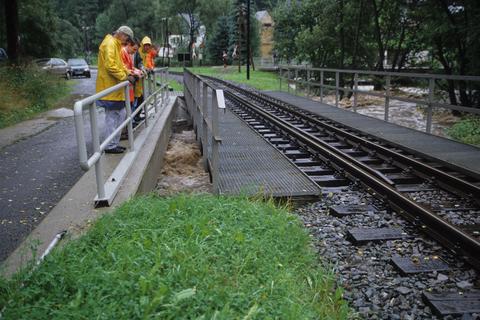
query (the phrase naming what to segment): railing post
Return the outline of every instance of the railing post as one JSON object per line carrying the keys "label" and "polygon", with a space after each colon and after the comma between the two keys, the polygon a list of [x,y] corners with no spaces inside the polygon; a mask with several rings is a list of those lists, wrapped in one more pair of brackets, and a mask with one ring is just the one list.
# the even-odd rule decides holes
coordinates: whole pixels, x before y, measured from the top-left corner
{"label": "railing post", "polygon": [[[146,84],[146,80],[145,82],[146,77],[143,77],[141,81],[142,81],[143,95],[145,101],[148,96],[148,89],[145,84]],[[147,76],[148,78],[148,75]]]}
{"label": "railing post", "polygon": [[[98,129],[98,124],[97,111],[96,106],[94,101],[90,106],[89,111],[91,122],[91,129],[93,149],[93,153],[100,153],[100,139]],[[95,164],[95,172],[96,178],[98,199],[105,199],[105,188],[103,178],[104,175],[102,163],[102,157]]]}
{"label": "railing post", "polygon": [[290,69],[291,68],[287,67],[287,92],[290,93]]}
{"label": "railing post", "polygon": [[323,94],[324,78],[324,72],[322,69],[320,72],[320,101],[322,104],[323,100]]}
{"label": "railing post", "polygon": [[[158,104],[157,96],[157,92],[156,94],[157,88],[157,81],[155,71],[153,73],[154,77],[153,75],[154,96],[154,103],[155,113],[158,113],[158,107],[157,102]],[[163,83],[162,70],[161,72],[160,70],[160,78],[161,86]],[[146,120],[147,116],[145,119]]]}
{"label": "railing post", "polygon": [[218,156],[219,148],[217,140],[216,142],[216,137],[218,134],[218,105],[217,94],[216,90],[212,90],[212,141],[211,139],[212,145],[212,177],[213,189],[215,193],[218,193]]}
{"label": "railing post", "polygon": [[[125,105],[127,118],[131,118],[131,114],[132,114],[131,110],[130,101],[130,94],[129,85],[127,85],[124,90],[125,90]],[[132,120],[134,119],[130,119],[127,126],[128,138],[130,148],[130,152],[134,150],[134,142],[133,131]],[[145,109],[145,119],[146,119],[148,115]],[[145,105],[147,105],[146,102]]]}
{"label": "railing post", "polygon": [[279,66],[279,91],[282,91],[282,68],[283,67]]}
{"label": "railing post", "polygon": [[338,107],[339,105],[339,73],[337,70],[335,73],[335,106]]}
{"label": "railing post", "polygon": [[195,78],[196,80],[195,95],[196,97],[195,102],[195,113],[197,118],[196,121],[196,136],[198,141],[202,140],[201,139],[200,126],[202,125],[201,116],[202,118],[201,109],[201,99],[200,95],[201,91],[201,86],[202,82],[199,78]]}
{"label": "railing post", "polygon": [[150,73],[148,84],[149,86],[149,96],[151,96],[153,91],[152,84],[153,86],[152,73]]}
{"label": "railing post", "polygon": [[208,87],[204,82],[203,85],[203,98],[202,109],[203,117],[202,115],[203,120],[202,125],[202,138],[201,142],[203,159],[202,158],[203,165],[205,170],[208,170],[208,132],[207,117],[208,111],[207,113],[208,107]]}
{"label": "railing post", "polygon": [[426,133],[431,133],[432,122],[433,114],[434,93],[435,85],[435,79],[430,77],[429,82],[428,102],[427,113]]}
{"label": "railing post", "polygon": [[311,92],[311,87],[310,83],[311,73],[310,69],[306,67],[307,77],[307,96],[310,96]]}
{"label": "railing post", "polygon": [[[145,115],[144,121],[145,127],[148,127],[148,106],[146,102],[145,104],[144,102],[143,111]],[[155,114],[157,111],[157,107],[155,107]],[[139,115],[140,117],[140,114],[136,114]],[[156,98],[156,95],[155,96]]]}
{"label": "railing post", "polygon": [[391,76],[386,74],[385,96],[385,109],[384,120],[388,122],[389,120],[389,108],[390,94],[391,80]]}
{"label": "railing post", "polygon": [[298,68],[295,68],[295,76],[294,80],[295,88],[295,95],[298,95],[298,82],[299,84],[298,79]]}
{"label": "railing post", "polygon": [[358,73],[355,73],[354,76],[354,96],[353,111],[356,112],[357,112],[358,98]]}

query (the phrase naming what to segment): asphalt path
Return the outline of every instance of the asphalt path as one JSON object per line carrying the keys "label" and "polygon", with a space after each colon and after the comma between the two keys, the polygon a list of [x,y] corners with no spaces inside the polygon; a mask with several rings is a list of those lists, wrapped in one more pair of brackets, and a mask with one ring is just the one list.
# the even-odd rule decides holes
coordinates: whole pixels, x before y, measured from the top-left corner
{"label": "asphalt path", "polygon": [[[0,262],[4,261],[8,256],[42,220],[48,213],[79,179],[85,173],[79,168],[78,156],[73,117],[59,119],[54,125],[43,131],[0,149]],[[72,93],[76,99],[95,93],[96,70],[92,70],[92,79],[72,79],[75,83],[74,89]],[[71,105],[62,106],[71,109]]]}

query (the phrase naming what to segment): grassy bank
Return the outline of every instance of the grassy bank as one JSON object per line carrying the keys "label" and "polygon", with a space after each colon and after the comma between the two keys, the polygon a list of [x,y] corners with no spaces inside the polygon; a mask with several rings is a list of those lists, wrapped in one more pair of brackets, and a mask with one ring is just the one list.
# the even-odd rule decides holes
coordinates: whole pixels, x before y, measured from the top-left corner
{"label": "grassy bank", "polygon": [[447,132],[449,136],[456,140],[460,141],[464,143],[480,146],[480,117],[476,116],[470,116],[463,119],[459,122],[452,126]]}
{"label": "grassy bank", "polygon": [[69,243],[61,250],[55,251],[32,273],[21,273],[12,280],[0,282],[0,311],[4,319],[45,319],[66,317],[76,319],[98,318],[107,319],[269,319],[345,319],[349,309],[342,299],[340,289],[335,289],[333,274],[320,267],[310,246],[310,240],[297,218],[269,204],[234,198],[221,198],[210,196],[181,196],[171,198],[146,197],[130,201],[117,210],[114,214],[103,216],[84,237]]}
{"label": "grassy bank", "polygon": [[[240,83],[244,83],[250,86],[260,90],[279,90],[279,80],[277,74],[273,72],[269,72],[256,70],[256,71],[251,70],[250,76],[250,80],[246,80],[246,68],[242,66],[241,73],[238,72],[238,67],[234,66],[230,66],[226,69],[223,68],[223,66],[215,66],[213,67],[198,67],[190,68],[191,71],[195,73],[204,75],[213,76],[227,80],[234,81]],[[171,71],[175,71],[179,72],[183,71],[183,68],[170,68]],[[285,83],[282,85],[285,86]]]}
{"label": "grassy bank", "polygon": [[0,95],[3,99],[0,99],[0,128],[12,125],[21,121],[32,118],[37,114],[56,106],[58,101],[69,94],[71,88],[65,80],[47,73],[33,66],[20,66],[12,67],[2,66],[0,69]]}
{"label": "grassy bank", "polygon": [[175,80],[170,80],[169,83],[169,87],[170,87],[175,91],[183,91],[184,87],[183,89],[183,84],[181,84]]}

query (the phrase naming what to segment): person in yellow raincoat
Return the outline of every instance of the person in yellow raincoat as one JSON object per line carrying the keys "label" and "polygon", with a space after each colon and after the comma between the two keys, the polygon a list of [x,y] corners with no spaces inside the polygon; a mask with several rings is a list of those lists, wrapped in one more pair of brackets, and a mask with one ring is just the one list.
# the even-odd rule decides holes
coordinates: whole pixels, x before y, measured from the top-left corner
{"label": "person in yellow raincoat", "polygon": [[[126,44],[131,39],[133,39],[133,32],[128,26],[122,26],[112,34],[106,35],[99,48],[98,59],[98,71],[96,83],[96,91],[97,93],[126,80],[134,84],[135,78],[129,72],[124,65],[121,58],[121,54],[122,44]],[[126,118],[125,99],[125,92],[123,88],[107,95],[100,100],[97,101],[97,105],[105,108],[105,139],[112,134],[115,130]],[[106,153],[123,153],[125,148],[119,146],[120,136],[120,132],[110,141],[105,150]]]}
{"label": "person in yellow raincoat", "polygon": [[[152,46],[151,39],[147,36],[145,36],[140,43],[140,47],[136,54],[134,58],[134,64],[136,68],[143,70],[147,73],[147,56]],[[135,85],[135,106],[138,107],[144,101],[142,81],[138,81]],[[137,116],[135,120],[140,121],[142,117]]]}

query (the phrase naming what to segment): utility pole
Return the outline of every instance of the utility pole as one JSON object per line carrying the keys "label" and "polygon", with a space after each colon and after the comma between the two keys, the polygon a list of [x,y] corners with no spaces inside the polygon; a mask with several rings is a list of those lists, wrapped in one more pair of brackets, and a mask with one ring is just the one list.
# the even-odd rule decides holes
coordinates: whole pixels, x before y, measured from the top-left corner
{"label": "utility pole", "polygon": [[250,0],[246,0],[247,2],[247,30],[246,34],[247,38],[247,71],[246,76],[247,74],[247,80],[251,79],[250,78],[250,60],[251,56],[250,43]]}
{"label": "utility pole", "polygon": [[167,66],[170,67],[170,56],[169,58],[170,50],[169,38],[168,21],[168,16],[166,19],[166,36],[167,52]]}

